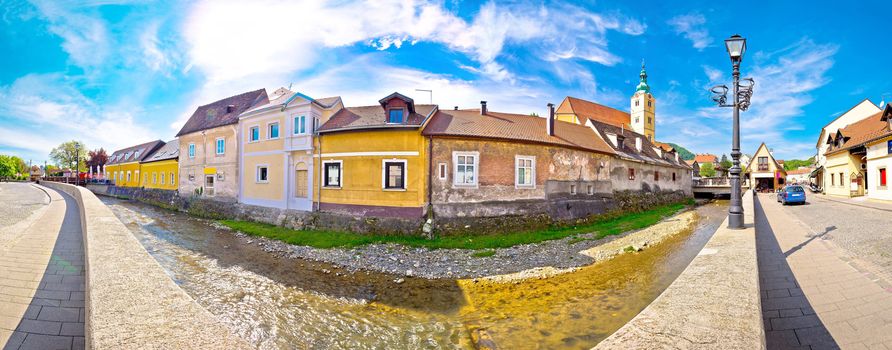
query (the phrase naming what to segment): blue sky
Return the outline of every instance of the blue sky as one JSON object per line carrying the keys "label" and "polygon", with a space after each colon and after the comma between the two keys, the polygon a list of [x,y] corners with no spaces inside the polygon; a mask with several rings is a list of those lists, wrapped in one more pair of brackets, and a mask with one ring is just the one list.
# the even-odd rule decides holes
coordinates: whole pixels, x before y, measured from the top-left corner
{"label": "blue sky", "polygon": [[429,94],[414,89],[432,89],[434,104],[473,108],[486,99],[491,110],[545,115],[546,103],[558,103],[568,94],[627,111],[642,59],[646,60],[650,86],[657,100],[657,140],[682,144],[693,152],[730,153],[730,109],[713,108],[706,88],[730,81],[730,64],[722,40],[737,32],[748,38],[748,51],[743,63],[743,74],[757,79],[751,110],[743,113],[742,143],[745,152],[752,153],[763,140],[783,159],[811,157],[820,127],[863,99],[892,101],[892,62],[887,18],[892,2],[818,2],[759,1],[731,3],[708,1],[523,2],[319,1],[236,1],[156,2],[134,1],[25,2],[2,0],[0,43],[0,153],[11,153],[42,164],[51,148],[65,140],[79,139],[92,148],[114,149],[155,139],[171,139],[196,106],[251,89],[287,86],[314,97],[340,95],[348,106],[371,104],[395,90],[427,103]]}

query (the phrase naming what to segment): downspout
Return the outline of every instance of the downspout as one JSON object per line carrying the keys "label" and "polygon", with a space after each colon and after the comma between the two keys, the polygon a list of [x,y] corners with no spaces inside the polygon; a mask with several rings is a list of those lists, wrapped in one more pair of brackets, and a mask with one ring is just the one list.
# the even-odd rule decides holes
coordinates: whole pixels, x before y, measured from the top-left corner
{"label": "downspout", "polygon": [[324,172],[321,154],[322,154],[322,134],[317,132],[318,148],[318,160],[317,160],[319,172],[318,176],[318,180],[315,186],[316,190],[317,199],[316,206],[316,211],[321,211],[321,185],[323,180]]}
{"label": "downspout", "polygon": [[433,211],[432,194],[433,164],[432,159],[433,139],[432,134],[428,136],[429,141],[427,159],[428,157],[428,168],[427,191],[428,213],[428,219],[433,221]]}

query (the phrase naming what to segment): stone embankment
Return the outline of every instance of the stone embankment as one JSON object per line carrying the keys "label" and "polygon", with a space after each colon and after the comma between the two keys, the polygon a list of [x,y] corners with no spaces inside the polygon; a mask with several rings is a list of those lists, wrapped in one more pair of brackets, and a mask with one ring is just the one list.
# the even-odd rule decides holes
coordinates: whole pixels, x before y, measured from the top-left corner
{"label": "stone embankment", "polygon": [[113,213],[91,192],[83,188],[60,183],[42,182],[42,185],[67,193],[76,200],[82,224],[86,256],[86,325],[85,329],[87,348],[94,349],[248,349],[253,347],[235,335],[180,288],[173,281]]}
{"label": "stone embankment", "polygon": [[[292,245],[276,240],[249,236],[236,232],[244,242],[261,246],[265,250],[287,258],[305,259],[333,264],[350,272],[368,270],[409,277],[458,279],[487,277],[493,281],[512,281],[521,279],[546,277],[573,271],[577,268],[608,259],[626,252],[637,251],[656,244],[673,235],[691,228],[697,221],[697,213],[691,209],[675,215],[647,228],[598,239],[592,234],[582,234],[555,240],[496,249],[491,257],[474,257],[477,250],[459,249],[432,249],[409,247],[396,244],[374,244],[348,249],[324,249]],[[224,230],[230,229],[209,221],[209,224]]]}
{"label": "stone embankment", "polygon": [[753,198],[751,191],[743,195],[746,227],[742,230],[727,229],[727,220],[716,232],[699,254],[673,283],[655,300],[631,321],[598,345],[595,349],[765,349],[765,337],[761,308],[755,236]]}

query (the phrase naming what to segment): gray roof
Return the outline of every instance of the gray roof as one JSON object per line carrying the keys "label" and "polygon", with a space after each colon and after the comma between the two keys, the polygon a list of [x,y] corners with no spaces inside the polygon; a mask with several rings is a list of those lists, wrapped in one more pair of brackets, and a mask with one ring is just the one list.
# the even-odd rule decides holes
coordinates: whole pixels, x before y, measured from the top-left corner
{"label": "gray roof", "polygon": [[198,107],[176,136],[178,137],[187,134],[222,126],[234,124],[238,123],[238,116],[242,113],[258,105],[268,103],[268,98],[265,89],[259,89],[223,99]]}
{"label": "gray roof", "polygon": [[[589,119],[601,136],[616,153],[621,158],[659,165],[683,168],[692,168],[679,157],[677,162],[674,156],[670,157],[668,152],[657,153],[655,145],[645,136],[621,127],[591,119]],[[625,138],[622,145],[616,145],[611,141],[607,134],[621,135]],[[640,152],[636,147],[636,139],[641,139],[642,146]]]}
{"label": "gray roof", "polygon": [[118,150],[112,153],[109,157],[108,165],[127,163],[137,161],[143,161],[151,153],[156,150],[164,144],[164,142],[160,140],[153,141],[133,146]]}
{"label": "gray roof", "polygon": [[178,138],[173,140],[169,141],[145,158],[142,162],[150,162],[166,160],[173,159],[178,159],[179,151],[179,142]]}

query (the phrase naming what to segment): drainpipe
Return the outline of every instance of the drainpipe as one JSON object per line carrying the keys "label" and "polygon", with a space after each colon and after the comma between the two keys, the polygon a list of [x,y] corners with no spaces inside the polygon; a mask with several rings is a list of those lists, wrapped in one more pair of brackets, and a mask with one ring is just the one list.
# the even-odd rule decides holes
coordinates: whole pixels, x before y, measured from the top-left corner
{"label": "drainpipe", "polygon": [[321,211],[321,185],[323,180],[324,172],[321,154],[322,154],[322,134],[318,132],[318,157],[317,161],[319,166],[318,180],[315,186],[317,198],[316,207],[316,211]]}
{"label": "drainpipe", "polygon": [[433,219],[432,189],[433,169],[432,155],[433,143],[433,137],[429,134],[429,144],[427,157],[428,159],[428,166],[427,191],[428,213],[428,219]]}

